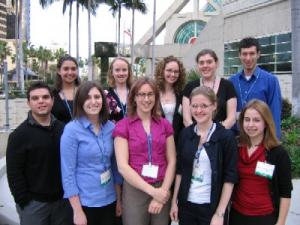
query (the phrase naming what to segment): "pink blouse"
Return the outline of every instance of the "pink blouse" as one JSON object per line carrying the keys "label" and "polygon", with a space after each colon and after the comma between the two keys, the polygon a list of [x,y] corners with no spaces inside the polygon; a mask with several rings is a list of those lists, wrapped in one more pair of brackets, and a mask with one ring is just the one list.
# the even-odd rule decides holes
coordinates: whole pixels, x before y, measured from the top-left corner
{"label": "pink blouse", "polygon": [[169,136],[173,135],[173,129],[171,124],[167,120],[163,118],[157,119],[152,118],[150,127],[152,139],[152,165],[156,165],[159,166],[158,173],[158,177],[155,179],[147,177],[143,177],[141,173],[143,165],[149,163],[147,135],[143,127],[142,122],[138,116],[132,117],[127,117],[117,122],[116,126],[113,132],[113,137],[121,137],[127,139],[128,143],[129,159],[129,164],[146,182],[150,183],[154,183],[159,181],[163,181],[165,174],[167,166],[166,149],[166,141]]}

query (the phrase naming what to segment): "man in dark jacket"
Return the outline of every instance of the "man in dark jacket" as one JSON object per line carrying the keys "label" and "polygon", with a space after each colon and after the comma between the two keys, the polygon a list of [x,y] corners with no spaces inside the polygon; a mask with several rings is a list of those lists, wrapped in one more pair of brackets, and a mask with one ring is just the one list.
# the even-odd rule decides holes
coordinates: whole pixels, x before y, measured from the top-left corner
{"label": "man in dark jacket", "polygon": [[7,170],[7,175],[9,186],[15,201],[17,210],[19,214],[21,225],[59,225],[66,224],[66,218],[68,214],[67,201],[63,199],[63,191],[61,182],[60,161],[60,138],[63,131],[64,124],[57,120],[51,115],[51,111],[53,104],[53,97],[50,88],[45,84],[41,82],[36,82],[28,89],[27,94],[28,106],[31,108],[28,114],[28,118],[11,133],[8,140],[6,160]]}

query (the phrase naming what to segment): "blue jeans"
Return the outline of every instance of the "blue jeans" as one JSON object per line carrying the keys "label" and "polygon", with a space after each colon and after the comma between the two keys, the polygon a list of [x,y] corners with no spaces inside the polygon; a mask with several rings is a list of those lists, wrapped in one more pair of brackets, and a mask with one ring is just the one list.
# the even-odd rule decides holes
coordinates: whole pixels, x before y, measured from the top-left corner
{"label": "blue jeans", "polygon": [[20,225],[67,225],[70,218],[70,211],[68,208],[68,200],[66,200],[62,199],[57,201],[51,202],[41,202],[33,200],[30,201],[28,205],[26,205],[22,210],[17,204],[16,206],[20,219]]}

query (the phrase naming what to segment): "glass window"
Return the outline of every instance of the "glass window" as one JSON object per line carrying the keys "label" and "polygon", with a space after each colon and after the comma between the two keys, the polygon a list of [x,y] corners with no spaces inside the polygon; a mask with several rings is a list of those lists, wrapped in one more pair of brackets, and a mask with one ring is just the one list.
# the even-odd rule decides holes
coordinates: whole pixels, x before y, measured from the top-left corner
{"label": "glass window", "polygon": [[278,44],[276,48],[276,51],[279,52],[286,52],[291,51],[291,43],[290,42],[288,43]]}
{"label": "glass window", "polygon": [[281,64],[277,64],[277,71],[282,73],[283,72],[291,72],[292,70],[291,63],[279,63]]}
{"label": "glass window", "polygon": [[277,37],[277,43],[288,42],[292,41],[291,40],[291,33],[288,33],[284,34],[279,34]]}
{"label": "glass window", "polygon": [[284,53],[282,54],[277,54],[276,57],[276,61],[279,62],[288,62],[292,60],[291,58],[291,56],[292,58],[291,53]]}

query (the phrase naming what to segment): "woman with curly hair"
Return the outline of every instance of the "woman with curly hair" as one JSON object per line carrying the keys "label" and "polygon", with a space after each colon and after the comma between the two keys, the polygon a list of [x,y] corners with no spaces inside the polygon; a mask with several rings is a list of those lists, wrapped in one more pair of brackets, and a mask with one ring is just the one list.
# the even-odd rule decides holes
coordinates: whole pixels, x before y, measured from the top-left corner
{"label": "woman with curly hair", "polygon": [[127,99],[132,80],[132,72],[131,67],[128,61],[124,58],[119,57],[114,59],[111,63],[109,68],[107,78],[108,76],[108,82],[109,88],[105,92],[109,108],[109,112],[110,116],[109,119],[115,122],[119,121],[126,116],[127,112]]}
{"label": "woman with curly hair", "polygon": [[181,105],[182,99],[182,95],[181,93],[185,83],[185,75],[186,77],[185,69],[181,61],[173,56],[169,56],[164,58],[160,61],[156,67],[155,74],[155,78],[157,86],[159,90],[160,96],[160,105],[162,113],[162,116],[166,118],[172,125],[174,130],[174,137],[176,143],[178,135],[183,126],[182,109]]}

